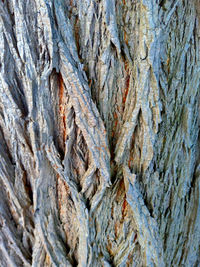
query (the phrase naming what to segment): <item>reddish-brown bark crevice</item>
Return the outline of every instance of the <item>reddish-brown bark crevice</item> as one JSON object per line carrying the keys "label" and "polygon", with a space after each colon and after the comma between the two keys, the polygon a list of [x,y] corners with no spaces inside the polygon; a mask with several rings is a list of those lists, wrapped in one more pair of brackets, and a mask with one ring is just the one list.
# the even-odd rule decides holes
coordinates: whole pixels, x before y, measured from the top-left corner
{"label": "reddish-brown bark crevice", "polygon": [[65,147],[65,141],[67,136],[66,127],[66,115],[65,117],[66,111],[66,101],[67,101],[65,93],[65,87],[63,79],[61,74],[60,72],[58,77],[59,81],[59,107],[60,125],[60,129],[62,137],[63,143],[63,147]]}
{"label": "reddish-brown bark crevice", "polygon": [[126,102],[126,101],[128,93],[130,81],[130,75],[127,75],[125,82],[125,88],[123,96],[123,101],[122,101],[124,105]]}

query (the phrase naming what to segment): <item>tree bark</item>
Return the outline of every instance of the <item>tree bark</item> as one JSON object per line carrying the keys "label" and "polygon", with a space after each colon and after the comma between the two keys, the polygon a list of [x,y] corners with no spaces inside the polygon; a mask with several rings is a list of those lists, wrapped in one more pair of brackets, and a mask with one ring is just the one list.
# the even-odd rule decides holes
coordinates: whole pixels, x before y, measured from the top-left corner
{"label": "tree bark", "polygon": [[80,266],[138,266],[200,266],[200,211],[199,94],[200,71],[199,56],[199,30],[200,2],[185,0],[8,0],[0,0],[0,186],[1,190],[0,207],[0,266]]}

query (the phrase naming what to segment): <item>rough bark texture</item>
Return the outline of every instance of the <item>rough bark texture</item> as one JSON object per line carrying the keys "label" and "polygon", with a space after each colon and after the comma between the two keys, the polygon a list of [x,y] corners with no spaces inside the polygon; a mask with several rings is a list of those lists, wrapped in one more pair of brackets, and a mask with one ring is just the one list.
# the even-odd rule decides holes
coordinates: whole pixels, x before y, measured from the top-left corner
{"label": "rough bark texture", "polygon": [[200,65],[199,60],[199,30],[200,2],[188,0],[7,0],[0,0],[0,186],[1,190],[0,207],[0,266],[80,266],[137,266],[200,266],[200,215],[199,102]]}

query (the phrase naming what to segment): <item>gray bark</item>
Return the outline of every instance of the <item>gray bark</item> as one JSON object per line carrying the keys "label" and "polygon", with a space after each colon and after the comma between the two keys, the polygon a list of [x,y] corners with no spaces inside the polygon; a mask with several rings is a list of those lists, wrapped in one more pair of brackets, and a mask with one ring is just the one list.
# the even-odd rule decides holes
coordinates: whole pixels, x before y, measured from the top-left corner
{"label": "gray bark", "polygon": [[199,30],[200,2],[185,0],[98,0],[0,0],[0,186],[1,190],[0,207],[0,266],[106,266],[200,266],[200,200],[199,196],[200,182],[199,137],[199,83],[200,79],[199,48]]}

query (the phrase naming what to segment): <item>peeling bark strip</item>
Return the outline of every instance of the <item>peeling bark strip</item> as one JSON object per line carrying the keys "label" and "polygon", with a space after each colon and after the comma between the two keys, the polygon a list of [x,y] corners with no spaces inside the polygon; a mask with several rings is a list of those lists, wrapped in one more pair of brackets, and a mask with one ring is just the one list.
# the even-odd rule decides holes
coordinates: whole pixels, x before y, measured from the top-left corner
{"label": "peeling bark strip", "polygon": [[200,187],[199,110],[199,35],[200,2],[185,0],[158,1],[154,0],[104,0],[100,1],[88,0],[9,0],[0,2],[0,186],[1,190],[0,207],[0,266],[92,266],[142,266],[200,266],[200,204],[199,191]]}

